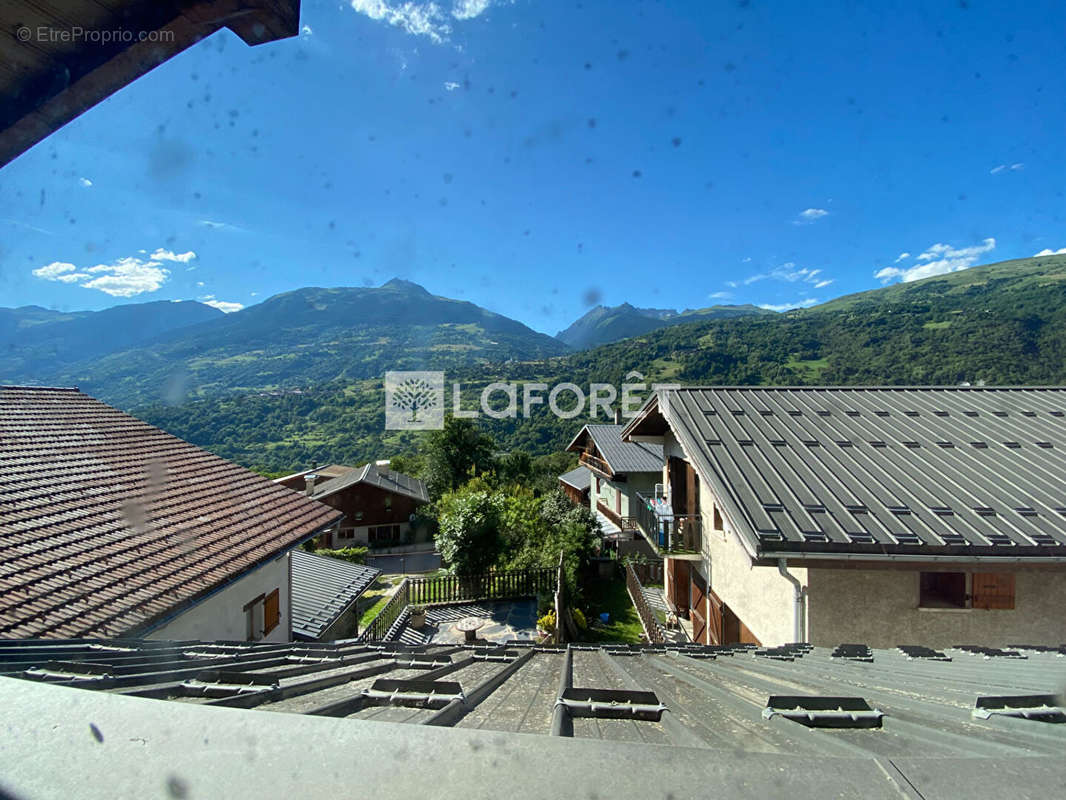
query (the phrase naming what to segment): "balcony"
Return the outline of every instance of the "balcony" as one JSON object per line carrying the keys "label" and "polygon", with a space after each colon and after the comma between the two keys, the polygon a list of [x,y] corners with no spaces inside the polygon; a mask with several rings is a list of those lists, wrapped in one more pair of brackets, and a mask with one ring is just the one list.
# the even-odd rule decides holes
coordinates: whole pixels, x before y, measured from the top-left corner
{"label": "balcony", "polygon": [[605,461],[590,453],[584,451],[579,454],[579,462],[583,465],[609,479],[614,475],[609,466]]}
{"label": "balcony", "polygon": [[702,523],[700,515],[683,515],[673,513],[661,497],[653,497],[637,492],[636,519],[638,528],[655,551],[662,557],[679,558],[689,560],[697,560],[701,559],[702,531]]}

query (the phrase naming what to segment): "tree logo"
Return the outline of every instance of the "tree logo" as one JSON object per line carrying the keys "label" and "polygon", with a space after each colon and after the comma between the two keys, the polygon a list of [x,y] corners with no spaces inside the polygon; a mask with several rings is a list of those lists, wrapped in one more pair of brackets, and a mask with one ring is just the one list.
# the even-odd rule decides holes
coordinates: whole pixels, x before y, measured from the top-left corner
{"label": "tree logo", "polygon": [[444,408],[444,373],[439,371],[389,371],[385,376],[386,430],[423,430],[443,428]]}

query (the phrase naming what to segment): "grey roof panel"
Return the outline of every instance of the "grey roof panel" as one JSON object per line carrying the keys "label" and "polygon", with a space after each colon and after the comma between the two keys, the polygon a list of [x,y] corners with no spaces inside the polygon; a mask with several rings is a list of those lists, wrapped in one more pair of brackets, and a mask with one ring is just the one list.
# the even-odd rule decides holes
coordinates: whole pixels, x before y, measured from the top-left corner
{"label": "grey roof panel", "polygon": [[586,467],[581,466],[559,476],[560,481],[581,491],[589,490],[591,483],[591,473]]}
{"label": "grey roof panel", "polygon": [[[748,756],[799,756],[815,761],[832,757],[953,759],[968,758],[1015,760],[1043,756],[1060,758],[1066,743],[1066,726],[994,716],[986,720],[972,714],[978,697],[1050,694],[1062,687],[1066,649],[1021,649],[1024,658],[991,656],[948,647],[950,662],[908,657],[900,650],[871,650],[865,662],[833,657],[827,648],[793,648],[792,660],[775,660],[741,648],[575,646],[571,650],[572,679],[566,685],[598,691],[652,693],[667,710],[658,718],[573,718],[575,738],[642,742],[652,762],[661,753],[684,748],[698,759],[716,752]],[[416,725],[423,722],[506,733],[535,733],[547,740],[565,669],[565,653],[517,644],[491,649],[444,645],[410,648],[399,644],[371,645],[354,641],[330,643],[209,643],[130,640],[0,640],[0,674],[122,694],[303,714],[319,709],[343,709],[354,726],[364,719],[383,719]],[[881,728],[814,731],[790,720],[766,720],[762,713],[774,695],[857,697],[885,714]],[[459,709],[439,713],[369,699],[363,692],[379,680],[453,681],[466,699]],[[414,668],[409,654],[416,652],[434,666]]]}
{"label": "grey roof panel", "polygon": [[606,461],[615,473],[661,472],[663,465],[663,449],[661,445],[650,443],[621,441],[621,433],[625,426],[612,424],[587,424],[573,441],[575,441],[586,431],[593,441],[602,458]]}
{"label": "grey roof panel", "polygon": [[316,639],[375,581],[381,570],[295,549],[291,554],[292,574],[292,626],[294,634]]}
{"label": "grey roof panel", "polygon": [[868,552],[872,557],[892,551],[979,557],[1066,556],[1066,518],[1058,509],[1066,506],[1066,390],[1058,388],[994,388],[828,387],[822,388],[690,387],[663,391],[658,398],[684,450],[711,482],[738,530],[752,549],[797,552]]}
{"label": "grey roof panel", "polygon": [[347,473],[331,479],[316,486],[312,495],[313,499],[321,499],[360,483],[366,483],[396,494],[407,496],[421,503],[429,503],[428,491],[425,483],[419,479],[369,463],[361,467],[352,469]]}

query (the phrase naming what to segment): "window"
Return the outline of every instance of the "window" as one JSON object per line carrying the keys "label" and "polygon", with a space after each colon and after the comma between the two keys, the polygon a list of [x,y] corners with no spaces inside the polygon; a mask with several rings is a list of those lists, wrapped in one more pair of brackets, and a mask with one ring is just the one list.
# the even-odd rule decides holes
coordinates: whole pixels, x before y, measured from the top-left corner
{"label": "window", "polygon": [[392,508],[392,496],[386,496],[384,502],[385,509],[390,512]]}
{"label": "window", "polygon": [[724,524],[722,516],[716,504],[713,508],[713,525],[714,529],[720,531],[724,530]]}
{"label": "window", "polygon": [[394,542],[399,540],[400,534],[400,525],[399,524],[389,525],[376,526],[368,528],[368,542],[381,544]]}
{"label": "window", "polygon": [[276,628],[280,622],[280,596],[279,589],[275,589],[265,597],[263,605],[264,613],[264,635],[268,634]]}
{"label": "window", "polygon": [[1014,608],[1014,573],[975,573],[972,577],[972,604],[974,608],[989,609],[1009,610]]}
{"label": "window", "polygon": [[965,572],[921,572],[920,577],[920,593],[919,606],[925,608],[966,608],[968,597],[966,590],[967,577]]}

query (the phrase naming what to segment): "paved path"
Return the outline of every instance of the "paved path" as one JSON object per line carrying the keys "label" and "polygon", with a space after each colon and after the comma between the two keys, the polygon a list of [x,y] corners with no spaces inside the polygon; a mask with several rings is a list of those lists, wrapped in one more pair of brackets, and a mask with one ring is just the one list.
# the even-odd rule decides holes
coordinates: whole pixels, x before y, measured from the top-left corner
{"label": "paved path", "polygon": [[466,617],[479,617],[487,619],[485,625],[477,631],[477,641],[491,644],[502,644],[514,639],[529,641],[536,639],[536,600],[523,600],[490,602],[445,606],[432,606],[427,608],[426,623],[422,630],[416,630],[407,625],[393,638],[409,645],[450,643],[464,643],[464,633],[455,627],[455,623]]}
{"label": "paved path", "polygon": [[[669,612],[669,607],[659,587],[652,587],[642,586],[642,593],[645,599],[657,617],[661,614],[663,620]],[[666,642],[685,642],[690,641],[690,636],[686,634],[685,630],[666,630],[665,625],[660,620],[660,625]],[[683,624],[686,620],[678,620]]]}
{"label": "paved path", "polygon": [[440,555],[432,552],[383,555],[376,556],[368,553],[367,560],[368,565],[382,570],[386,574],[404,574],[430,572],[439,569],[441,565]]}

